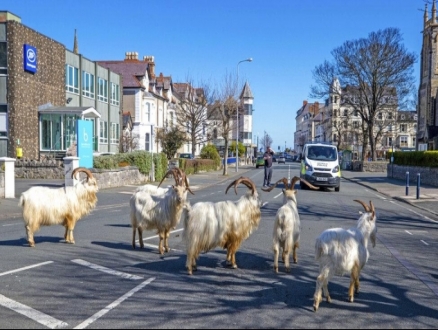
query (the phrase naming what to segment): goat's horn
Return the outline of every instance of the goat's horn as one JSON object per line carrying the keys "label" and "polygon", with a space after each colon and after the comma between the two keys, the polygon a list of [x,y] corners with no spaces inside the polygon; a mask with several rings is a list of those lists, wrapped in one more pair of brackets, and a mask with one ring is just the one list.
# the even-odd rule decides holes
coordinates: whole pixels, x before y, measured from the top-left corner
{"label": "goat's horn", "polygon": [[302,178],[300,178],[300,181],[304,183],[309,187],[312,189],[316,190],[320,189],[319,188],[313,185],[309,182],[306,180]]}
{"label": "goat's horn", "polygon": [[366,212],[371,212],[370,207],[367,205],[362,201],[358,200],[353,200],[356,202],[360,203],[364,208]]}
{"label": "goat's horn", "polygon": [[236,188],[238,184],[242,183],[252,190],[252,192],[253,196],[256,190],[255,184],[249,179],[249,178],[241,176],[241,177],[232,182],[226,189],[225,193],[227,194],[228,189],[232,186],[234,185],[234,189],[237,196],[237,190]]}
{"label": "goat's horn", "polygon": [[[75,168],[72,173],[72,178],[74,178],[76,174],[80,172],[84,172],[87,176],[87,182],[90,178],[94,177],[93,176],[90,170],[83,167],[77,167],[79,168]],[[76,180],[78,180],[77,177]]]}
{"label": "goat's horn", "polygon": [[177,186],[179,184],[178,179],[178,174],[176,172],[175,168],[168,170],[164,176],[163,177],[158,186],[159,188],[161,184],[164,180],[169,174],[172,174],[175,180]]}
{"label": "goat's horn", "polygon": [[[293,190],[296,183],[296,182],[300,181],[300,177],[294,176],[291,180],[291,181],[289,189],[292,190]],[[287,183],[286,186],[287,188]]]}
{"label": "goat's horn", "polygon": [[371,200],[370,203],[370,207],[371,211],[373,214],[374,216],[375,212],[375,209],[373,204]]}
{"label": "goat's horn", "polygon": [[183,171],[182,173],[183,179],[185,183],[186,187],[187,190],[193,195],[194,195],[193,191],[190,189],[189,184],[187,177],[187,176]]}
{"label": "goat's horn", "polygon": [[272,186],[266,189],[264,189],[262,188],[263,191],[268,192],[272,191],[277,185],[278,183],[283,182],[283,183],[285,187],[285,189],[288,189],[288,182],[287,178],[283,177],[285,178],[283,178],[279,180]]}

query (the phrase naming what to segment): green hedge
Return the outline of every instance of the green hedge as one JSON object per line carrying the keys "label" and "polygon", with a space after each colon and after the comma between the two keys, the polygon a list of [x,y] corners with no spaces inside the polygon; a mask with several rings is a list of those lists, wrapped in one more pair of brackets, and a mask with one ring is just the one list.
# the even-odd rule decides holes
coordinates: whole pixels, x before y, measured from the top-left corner
{"label": "green hedge", "polygon": [[160,182],[167,170],[167,159],[165,154],[161,153],[152,153],[144,151],[134,151],[129,153],[121,153],[113,155],[98,156],[94,157],[93,167],[97,169],[112,169],[119,168],[119,164],[127,163],[131,166],[136,166],[143,175],[149,175],[152,169],[152,157],[154,161],[155,175],[155,180]]}
{"label": "green hedge", "polygon": [[[397,151],[393,153],[394,157],[393,163],[397,165],[408,166],[434,167],[438,167],[438,151],[414,151],[408,152]],[[391,157],[392,153],[389,151],[389,158]]]}

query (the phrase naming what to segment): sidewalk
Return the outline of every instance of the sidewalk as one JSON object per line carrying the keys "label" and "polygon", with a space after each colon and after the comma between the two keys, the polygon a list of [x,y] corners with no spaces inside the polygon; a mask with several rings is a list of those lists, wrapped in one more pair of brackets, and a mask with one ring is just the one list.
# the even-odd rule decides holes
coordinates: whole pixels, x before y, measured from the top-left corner
{"label": "sidewalk", "polygon": [[[389,197],[412,205],[438,215],[438,187],[436,187],[421,183],[419,191],[419,197],[417,200],[417,186],[411,183],[408,189],[408,195],[406,195],[406,181],[388,178],[386,172],[359,172],[344,170],[342,172],[342,178],[354,182],[383,194]],[[64,180],[46,180],[16,179],[15,199],[0,199],[0,220],[7,218],[22,218],[21,207],[18,206],[19,198],[22,192],[35,185],[41,185],[55,187],[60,187],[64,186]],[[228,176],[224,176],[222,170],[197,174],[188,176],[191,189],[195,191],[202,188],[224,182],[233,180],[241,176],[245,176],[246,172],[254,168],[254,165],[241,165],[237,173],[234,167],[228,167]],[[340,192],[342,194],[342,186]]]}
{"label": "sidewalk", "polygon": [[414,206],[428,211],[438,216],[438,187],[428,185],[422,182],[420,177],[420,186],[418,190],[418,200],[417,197],[417,185],[410,182],[408,188],[408,193],[406,196],[406,181],[390,178],[388,178],[386,172],[361,172],[342,170],[342,176],[344,179],[352,181],[381,193],[387,196]]}

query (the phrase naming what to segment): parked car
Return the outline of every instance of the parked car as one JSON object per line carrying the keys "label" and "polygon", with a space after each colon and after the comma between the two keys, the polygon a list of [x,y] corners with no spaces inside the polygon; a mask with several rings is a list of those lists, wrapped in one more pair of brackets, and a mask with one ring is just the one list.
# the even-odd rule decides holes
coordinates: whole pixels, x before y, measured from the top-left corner
{"label": "parked car", "polygon": [[284,163],[285,165],[286,160],[284,156],[281,155],[277,157],[277,163]]}
{"label": "parked car", "polygon": [[258,156],[256,160],[256,168],[259,168],[260,166],[264,166],[264,160],[263,156]]}
{"label": "parked car", "polygon": [[181,153],[179,156],[179,158],[190,159],[194,159],[193,155],[190,153]]}

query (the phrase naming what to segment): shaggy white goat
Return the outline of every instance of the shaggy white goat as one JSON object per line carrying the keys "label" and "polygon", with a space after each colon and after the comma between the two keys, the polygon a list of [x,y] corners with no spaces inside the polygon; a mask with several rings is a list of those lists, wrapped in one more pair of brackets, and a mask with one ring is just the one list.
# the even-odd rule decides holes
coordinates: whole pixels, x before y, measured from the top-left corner
{"label": "shaggy white goat", "polygon": [[39,230],[40,226],[48,226],[58,224],[62,224],[65,228],[65,232],[64,237],[67,243],[75,244],[73,233],[74,228],[78,220],[89,213],[96,206],[98,188],[96,180],[88,169],[80,167],[73,170],[72,175],[72,179],[76,174],[76,179],[79,172],[84,172],[88,177],[72,187],[53,188],[38,186],[32,187],[21,194],[19,204],[22,208],[28,242],[31,247],[35,247],[34,237],[34,233]]}
{"label": "shaggy white goat", "polygon": [[[143,230],[151,230],[156,229],[159,236],[159,253],[162,254],[169,251],[168,241],[169,233],[172,228],[176,227],[180,220],[183,206],[187,199],[187,190],[193,194],[188,185],[188,181],[185,175],[181,170],[171,169],[165,175],[158,186],[155,190],[147,185],[139,188],[132,196],[130,200],[130,216],[133,233],[132,238],[132,246],[135,250],[135,241],[136,231],[138,231],[140,247],[144,247],[142,235]],[[176,184],[168,188],[161,188],[159,187],[163,181],[170,173],[174,176]]]}
{"label": "shaggy white goat", "polygon": [[319,261],[319,275],[316,282],[316,289],[314,295],[314,310],[316,312],[322,299],[322,290],[324,291],[324,295],[330,304],[331,300],[328,289],[328,283],[334,275],[350,274],[351,277],[348,295],[351,303],[354,299],[354,294],[359,292],[359,279],[361,270],[365,265],[369,257],[368,244],[369,240],[375,247],[377,230],[376,223],[376,214],[373,203],[371,201],[369,206],[359,200],[353,200],[359,203],[364,207],[365,211],[358,220],[357,227],[348,229],[336,228],[326,230],[317,238],[315,246],[315,259]]}
{"label": "shaggy white goat", "polygon": [[260,209],[261,203],[255,184],[248,177],[241,177],[231,183],[226,189],[225,194],[233,184],[237,195],[236,186],[241,183],[251,189],[237,201],[203,202],[196,203],[190,208],[183,212],[184,224],[183,240],[185,241],[187,254],[186,267],[190,275],[196,268],[196,260],[201,252],[206,252],[213,249],[218,246],[227,249],[227,261],[233,268],[237,268],[235,254],[243,241],[249,237],[253,230],[257,228],[260,220],[261,213]]}
{"label": "shaggy white goat", "polygon": [[300,180],[312,189],[319,189],[305,180],[295,176],[291,180],[290,186],[287,178],[283,178],[277,181],[274,185],[267,189],[262,189],[263,191],[270,192],[276,187],[278,183],[282,182],[286,188],[282,189],[283,195],[283,204],[277,211],[274,224],[273,235],[274,267],[274,271],[278,274],[278,261],[280,249],[282,250],[282,259],[285,264],[285,269],[288,274],[290,271],[290,253],[293,252],[293,259],[294,263],[297,263],[297,256],[296,251],[299,247],[300,237],[300,219],[297,207],[297,201],[296,196],[297,192],[294,188],[296,182]]}

